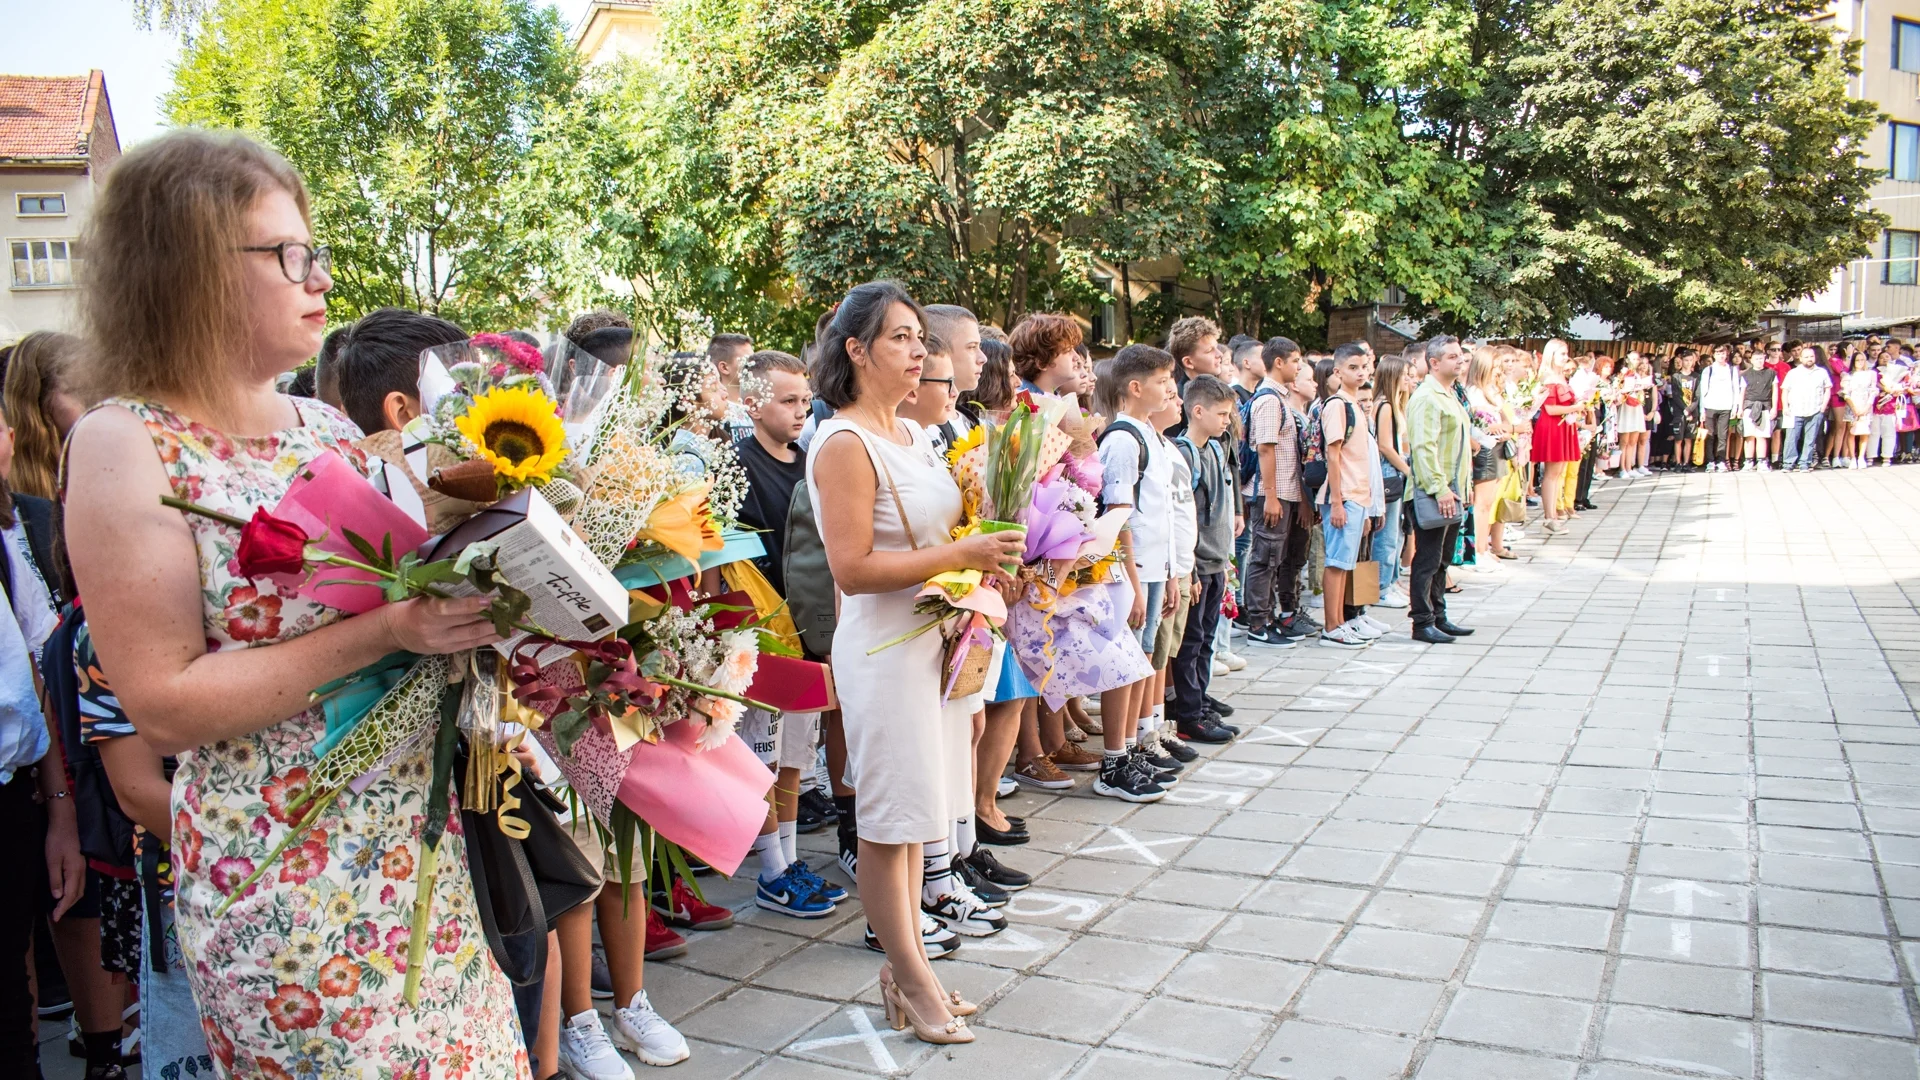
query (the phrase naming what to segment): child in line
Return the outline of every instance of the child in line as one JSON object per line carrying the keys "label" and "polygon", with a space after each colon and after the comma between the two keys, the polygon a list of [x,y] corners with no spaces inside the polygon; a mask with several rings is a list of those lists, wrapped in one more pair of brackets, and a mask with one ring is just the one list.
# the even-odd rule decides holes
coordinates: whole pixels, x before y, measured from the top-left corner
{"label": "child in line", "polygon": [[1233,732],[1222,724],[1206,693],[1213,673],[1211,647],[1220,615],[1233,553],[1238,494],[1234,489],[1229,461],[1219,439],[1228,432],[1237,403],[1230,386],[1214,375],[1190,378],[1185,391],[1186,432],[1175,441],[1188,472],[1195,515],[1194,588],[1172,666],[1172,710],[1178,739],[1167,742],[1166,750],[1185,761],[1179,739],[1218,744],[1232,740]]}

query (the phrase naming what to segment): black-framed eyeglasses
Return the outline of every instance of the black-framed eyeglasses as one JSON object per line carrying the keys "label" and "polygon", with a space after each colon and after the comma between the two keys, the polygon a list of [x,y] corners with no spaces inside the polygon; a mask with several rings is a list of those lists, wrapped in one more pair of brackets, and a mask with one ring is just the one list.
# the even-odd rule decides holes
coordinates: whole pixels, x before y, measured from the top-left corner
{"label": "black-framed eyeglasses", "polygon": [[265,246],[245,246],[238,250],[245,252],[270,252],[275,254],[284,276],[292,283],[301,284],[307,281],[316,267],[325,273],[331,274],[331,249],[324,245],[318,246],[297,242],[283,242],[275,245]]}
{"label": "black-framed eyeglasses", "polygon": [[938,384],[943,386],[950,397],[958,393],[955,378],[931,378],[923,377],[918,380],[922,384]]}

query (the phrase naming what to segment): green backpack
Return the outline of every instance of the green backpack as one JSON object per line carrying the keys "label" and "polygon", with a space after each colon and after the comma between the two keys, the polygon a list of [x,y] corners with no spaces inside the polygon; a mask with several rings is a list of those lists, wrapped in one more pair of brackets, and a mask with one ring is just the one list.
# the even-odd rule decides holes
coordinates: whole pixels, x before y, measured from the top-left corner
{"label": "green backpack", "polygon": [[786,526],[782,556],[782,567],[788,610],[801,637],[803,650],[812,658],[826,658],[830,653],[837,622],[836,589],[811,502],[808,484],[802,482],[794,486]]}

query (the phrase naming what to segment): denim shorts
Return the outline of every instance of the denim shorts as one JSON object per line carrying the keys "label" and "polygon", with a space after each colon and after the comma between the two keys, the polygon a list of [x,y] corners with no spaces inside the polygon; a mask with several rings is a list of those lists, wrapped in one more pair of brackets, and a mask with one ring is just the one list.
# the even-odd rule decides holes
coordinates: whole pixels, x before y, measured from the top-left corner
{"label": "denim shorts", "polygon": [[1323,508],[1321,524],[1326,566],[1352,571],[1358,559],[1360,543],[1366,520],[1366,507],[1348,500],[1345,504],[1346,526],[1337,528],[1332,524],[1330,508]]}
{"label": "denim shorts", "polygon": [[1145,620],[1137,635],[1143,650],[1151,657],[1153,650],[1154,640],[1159,626],[1166,585],[1165,581],[1140,583],[1145,594],[1146,610]]}

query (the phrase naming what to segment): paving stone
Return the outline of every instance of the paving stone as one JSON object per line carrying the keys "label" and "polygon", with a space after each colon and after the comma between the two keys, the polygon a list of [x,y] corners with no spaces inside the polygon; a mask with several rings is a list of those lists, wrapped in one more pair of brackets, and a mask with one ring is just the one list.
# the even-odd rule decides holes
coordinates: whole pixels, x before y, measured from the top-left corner
{"label": "paving stone", "polygon": [[1762,886],[1758,893],[1759,918],[1762,923],[1866,934],[1884,934],[1886,930],[1883,913],[1876,898],[1832,893],[1779,889]]}
{"label": "paving stone", "polygon": [[1498,864],[1409,856],[1403,856],[1384,882],[1385,887],[1419,893],[1437,893],[1476,897],[1491,896],[1506,868]]}
{"label": "paving stone", "polygon": [[1304,965],[1210,951],[1190,955],[1161,985],[1162,992],[1170,995],[1221,1004],[1278,1012],[1294,997],[1312,969]]}
{"label": "paving stone", "polygon": [[963,1048],[964,1052],[942,1053],[937,1050],[929,1056],[927,1063],[912,1073],[918,1080],[969,1080],[984,1075],[1020,1078],[1024,1080],[1051,1080],[1068,1076],[1086,1052],[1079,1046],[988,1027],[980,1027],[975,1030],[975,1041]]}
{"label": "paving stone", "polygon": [[1599,910],[1503,901],[1497,906],[1487,932],[1489,938],[1526,943],[1592,949],[1605,949],[1611,931],[1613,912]]}
{"label": "paving stone", "polygon": [[1198,944],[1227,917],[1226,912],[1143,900],[1125,901],[1111,909],[1091,927],[1095,933],[1190,947]]}
{"label": "paving stone", "polygon": [[1434,1044],[1416,1076],[1421,1080],[1489,1080],[1496,1077],[1500,1080],[1571,1080],[1578,1066],[1574,1062],[1560,1061],[1441,1041]]}
{"label": "paving stone", "polygon": [[1678,880],[1636,876],[1629,902],[1630,909],[1660,914],[1746,922],[1751,905],[1750,891],[1747,887],[1682,879]]}
{"label": "paving stone", "polygon": [[1468,986],[1454,998],[1437,1032],[1443,1038],[1564,1055],[1579,1053],[1594,1008],[1592,1004]]}
{"label": "paving stone", "polygon": [[678,1026],[686,1036],[770,1053],[797,1037],[835,1010],[835,1006],[827,1002],[751,988],[744,988],[721,1000],[707,1006],[679,1022]]}
{"label": "paving stone", "polygon": [[1621,874],[1556,868],[1522,866],[1515,870],[1503,895],[1511,900],[1526,900],[1548,903],[1583,905],[1610,908],[1616,907],[1625,882]]}
{"label": "paving stone", "polygon": [[1108,1045],[1217,1065],[1236,1064],[1268,1025],[1265,1014],[1157,996],[1149,1001],[1106,1040]]}
{"label": "paving stone", "polygon": [[1286,846],[1268,842],[1208,836],[1197,840],[1177,861],[1176,865],[1184,869],[1258,875],[1268,875],[1288,855]]}
{"label": "paving stone", "polygon": [[1361,923],[1437,933],[1461,935],[1471,934],[1478,925],[1487,908],[1486,902],[1441,896],[1382,891],[1361,912],[1357,920]]}
{"label": "paving stone", "polygon": [[1741,967],[1750,966],[1752,959],[1747,927],[1741,924],[1669,918],[1629,913],[1620,947],[1622,954],[1677,961]]}
{"label": "paving stone", "polygon": [[1136,898],[1227,910],[1237,907],[1260,886],[1257,880],[1231,874],[1167,869],[1133,892]]}
{"label": "paving stone", "polygon": [[978,1018],[987,1025],[1081,1043],[1098,1043],[1114,1030],[1143,998],[1134,993],[1039,975],[1025,981]]}
{"label": "paving stone", "polygon": [[1296,849],[1278,873],[1283,877],[1365,885],[1376,884],[1385,873],[1393,857],[1391,853],[1323,847],[1307,844]]}
{"label": "paving stone", "polygon": [[1414,1049],[1413,1038],[1362,1031],[1296,1020],[1283,1023],[1249,1068],[1250,1073],[1280,1080],[1399,1080]]}
{"label": "paving stone", "polygon": [[1424,1029],[1442,992],[1443,984],[1394,978],[1385,976],[1322,969],[1315,972],[1295,1003],[1295,1013],[1301,1017],[1406,1034],[1416,1034]]}
{"label": "paving stone", "polygon": [[1865,1080],[1869,1078],[1910,1078],[1920,1073],[1920,1060],[1916,1060],[1916,1048],[1911,1042],[1769,1024],[1762,1027],[1762,1049],[1769,1076],[1778,1075],[1804,1080]]}
{"label": "paving stone", "polygon": [[1753,974],[1748,970],[1666,962],[1623,956],[1618,963],[1610,992],[1613,1001],[1659,1007],[1677,1011],[1748,1017],[1753,1016]]}
{"label": "paving stone", "polygon": [[1348,887],[1280,880],[1275,880],[1261,886],[1239,906],[1244,910],[1340,922],[1346,921],[1369,896],[1365,891]]}
{"label": "paving stone", "polygon": [[1444,979],[1452,975],[1469,942],[1462,938],[1371,926],[1360,926],[1352,929],[1333,951],[1328,962],[1342,966],[1424,978]]}
{"label": "paving stone", "polygon": [[1497,989],[1593,1000],[1598,996],[1605,968],[1604,954],[1489,941],[1480,945],[1465,978],[1468,985]]}
{"label": "paving stone", "polygon": [[1167,1058],[1112,1049],[1099,1049],[1087,1056],[1080,1067],[1072,1074],[1075,1079],[1096,1080],[1224,1080],[1231,1070]]}
{"label": "paving stone", "polygon": [[1254,914],[1237,914],[1230,917],[1209,942],[1209,948],[1246,953],[1273,958],[1311,962],[1319,959],[1341,929],[1336,924],[1283,917]]}
{"label": "paving stone", "polygon": [[1599,1047],[1602,1057],[1720,1076],[1749,1077],[1753,1075],[1752,1025],[1744,1021],[1688,1014],[1627,1005],[1614,1005],[1608,1010]]}
{"label": "paving stone", "polygon": [[1902,991],[1896,987],[1783,974],[1769,972],[1761,977],[1761,1009],[1763,1018],[1770,1021],[1893,1036],[1911,1036],[1913,1029]]}
{"label": "paving stone", "polygon": [[1885,982],[1898,981],[1898,973],[1892,952],[1884,939],[1825,933],[1765,926],[1759,930],[1760,962],[1764,969]]}
{"label": "paving stone", "polygon": [[1185,949],[1091,935],[1076,939],[1040,969],[1045,975],[1143,992],[1153,989],[1161,979],[1187,956]]}

